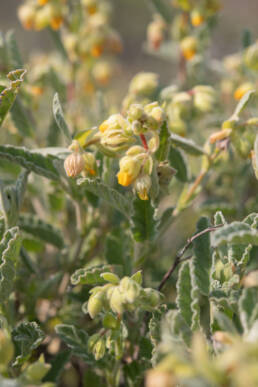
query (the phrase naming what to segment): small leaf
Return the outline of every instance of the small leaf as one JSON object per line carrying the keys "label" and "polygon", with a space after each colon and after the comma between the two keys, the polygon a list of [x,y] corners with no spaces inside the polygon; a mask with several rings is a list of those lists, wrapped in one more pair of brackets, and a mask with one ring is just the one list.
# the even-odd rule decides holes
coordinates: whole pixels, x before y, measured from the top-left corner
{"label": "small leaf", "polygon": [[189,171],[187,161],[183,152],[176,148],[172,146],[171,145],[168,158],[170,166],[171,166],[177,170],[175,177],[179,180],[183,182],[187,182],[189,179]]}
{"label": "small leaf", "polygon": [[14,31],[12,30],[11,30],[6,33],[5,39],[7,51],[9,65],[13,71],[13,69],[21,68],[23,67],[23,63],[21,57],[17,44]]}
{"label": "small leaf", "polygon": [[6,302],[8,298],[13,290],[14,285],[14,281],[16,273],[16,263],[19,255],[21,244],[21,236],[18,227],[14,227],[6,231],[0,244],[0,258],[1,262],[0,267],[0,298],[1,302]]}
{"label": "small leaf", "polygon": [[258,245],[258,230],[251,228],[248,224],[241,222],[236,222],[229,224],[227,224],[212,233],[211,242],[212,240],[212,246],[216,247],[226,243],[237,244],[244,244],[248,245],[249,244]]}
{"label": "small leaf", "polygon": [[235,109],[233,114],[229,120],[230,121],[238,120],[239,118],[240,113],[245,109],[247,105],[250,101],[252,96],[255,94],[255,90],[251,90],[247,92],[246,92],[240,100],[237,105]]}
{"label": "small leaf", "polygon": [[53,100],[53,111],[54,117],[58,126],[61,131],[65,136],[70,144],[71,140],[72,142],[72,138],[70,132],[70,131],[64,117],[63,112],[59,99],[58,93],[55,93]]}
{"label": "small leaf", "polygon": [[155,211],[151,204],[150,200],[140,200],[137,196],[133,202],[133,207],[134,211],[131,219],[132,223],[132,231],[134,238],[137,242],[142,242],[146,240],[153,240],[156,233],[157,226],[157,222],[154,217]]}
{"label": "small leaf", "polygon": [[167,126],[167,122],[164,122],[162,125],[160,132],[160,144],[158,149],[156,153],[156,157],[158,161],[163,161],[167,160],[169,148],[169,134]]}
{"label": "small leaf", "polygon": [[59,174],[57,170],[54,165],[53,161],[58,159],[52,156],[45,157],[39,153],[30,150],[23,147],[18,147],[10,145],[0,145],[0,159],[8,160],[21,166],[40,175],[48,178],[54,180],[59,180]]}
{"label": "small leaf", "polygon": [[194,141],[183,137],[173,133],[173,134],[170,135],[171,142],[176,146],[183,149],[184,150],[188,153],[194,156],[198,156],[205,155],[206,153],[203,148],[202,148],[196,144],[195,143]]}
{"label": "small leaf", "polygon": [[[210,288],[210,272],[212,265],[212,257],[210,245],[210,233],[206,233],[201,236],[195,239],[193,243],[194,249],[194,256],[192,260],[193,264],[193,272],[196,284],[200,292],[204,295],[208,296]],[[207,217],[201,217],[197,224],[197,233],[202,231],[209,227],[209,222]]]}
{"label": "small leaf", "polygon": [[33,131],[30,120],[28,114],[23,105],[19,97],[17,97],[11,109],[11,116],[14,123],[14,124],[22,136],[32,137],[33,133]]}
{"label": "small leaf", "polygon": [[76,328],[74,325],[62,324],[60,324],[55,327],[56,332],[60,337],[72,351],[74,354],[81,358],[86,362],[89,364],[91,364],[93,360],[92,355],[88,353],[88,335],[84,330]]}
{"label": "small leaf", "polygon": [[220,224],[225,224],[227,223],[222,212],[221,211],[217,211],[214,216],[214,225],[217,226],[222,225]]}
{"label": "small leaf", "polygon": [[45,336],[42,330],[41,330],[36,322],[21,322],[12,332],[12,337],[15,345],[16,351],[16,359],[13,365],[15,366],[23,364],[31,355],[32,351],[40,345],[43,340]]}
{"label": "small leaf", "polygon": [[239,309],[241,322],[244,329],[245,334],[246,333],[250,330],[254,323],[258,318],[258,302],[257,304],[258,296],[258,289],[257,287],[254,287],[250,288],[246,288],[244,289],[241,297],[239,300]]}
{"label": "small leaf", "polygon": [[91,285],[100,284],[104,284],[106,283],[105,279],[101,277],[101,273],[102,274],[109,271],[110,272],[114,272],[114,270],[119,266],[111,265],[98,265],[100,266],[96,266],[88,268],[84,268],[76,270],[74,274],[72,274],[71,278],[71,282],[73,285],[84,284]]}
{"label": "small leaf", "polygon": [[16,70],[11,72],[6,76],[10,79],[11,83],[10,87],[7,87],[3,89],[1,87],[0,100],[0,126],[1,126],[8,112],[11,108],[15,100],[21,84],[23,81],[24,76],[26,72],[26,70]]}
{"label": "small leaf", "polygon": [[129,217],[131,213],[131,206],[130,202],[126,198],[126,197],[121,194],[116,190],[108,186],[103,183],[98,179],[82,178],[77,181],[77,184],[87,191],[88,191],[99,197],[113,207],[122,213],[127,217]]}
{"label": "small leaf", "polygon": [[62,236],[61,231],[49,224],[40,219],[35,216],[29,215],[20,215],[18,224],[20,228],[35,237],[60,249],[64,248],[65,244],[64,240]]}

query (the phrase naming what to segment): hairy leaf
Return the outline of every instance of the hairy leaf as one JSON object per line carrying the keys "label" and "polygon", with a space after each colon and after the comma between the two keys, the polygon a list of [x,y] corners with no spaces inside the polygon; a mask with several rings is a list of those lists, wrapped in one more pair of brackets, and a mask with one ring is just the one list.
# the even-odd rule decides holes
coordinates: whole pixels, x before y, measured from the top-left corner
{"label": "hairy leaf", "polygon": [[196,144],[195,143],[193,140],[189,139],[183,137],[173,133],[173,134],[170,135],[171,142],[176,146],[183,149],[184,150],[188,153],[194,156],[200,156],[206,154],[206,153],[203,148],[202,148]]}
{"label": "hairy leaf", "polygon": [[229,120],[237,120],[240,114],[245,108],[250,101],[252,96],[255,94],[255,90],[251,90],[247,92],[243,95],[243,96],[238,103],[232,116]]}
{"label": "hairy leaf", "polygon": [[169,146],[169,134],[166,121],[164,122],[161,128],[160,135],[160,144],[158,149],[156,153],[156,157],[158,161],[162,161],[166,160],[168,156]]}
{"label": "hairy leaf", "polygon": [[187,182],[189,179],[189,171],[187,161],[183,152],[176,148],[172,146],[171,147],[169,153],[168,159],[171,166],[176,169],[177,172],[175,176],[177,179],[183,182]]}
{"label": "hairy leaf", "polygon": [[0,257],[1,261],[0,268],[0,298],[1,302],[6,302],[13,289],[14,281],[16,273],[16,264],[20,249],[21,245],[21,236],[18,227],[14,227],[6,231],[0,244]]}
{"label": "hairy leaf", "polygon": [[16,127],[22,136],[25,136],[32,137],[33,131],[30,120],[28,114],[23,105],[22,101],[17,97],[11,109],[11,116],[14,123]]}
{"label": "hairy leaf", "polygon": [[59,180],[59,174],[57,170],[54,165],[54,159],[59,160],[53,156],[44,157],[43,155],[34,151],[29,150],[24,147],[18,147],[10,145],[0,145],[0,158],[8,160],[21,166],[40,175],[48,178],[54,180]]}
{"label": "hairy leaf", "polygon": [[250,330],[254,323],[258,318],[258,302],[257,304],[258,296],[258,288],[256,287],[251,287],[253,288],[248,288],[244,289],[241,297],[239,300],[239,309],[241,322],[245,332],[246,333]]}
{"label": "hairy leaf", "polygon": [[58,248],[61,249],[65,246],[65,243],[60,230],[47,223],[33,215],[20,215],[18,224],[21,229],[32,235],[37,238]]}
{"label": "hairy leaf", "polygon": [[142,242],[145,240],[152,240],[155,235],[157,227],[157,222],[154,217],[155,211],[151,204],[150,200],[141,200],[137,197],[133,200],[133,204],[132,227],[132,231],[134,238],[137,242]]}
{"label": "hairy leaf", "polygon": [[87,191],[88,191],[94,194],[122,213],[127,217],[129,217],[131,213],[131,207],[130,203],[125,196],[121,194],[116,190],[108,186],[103,183],[98,179],[81,178],[77,182],[77,184]]}
{"label": "hairy leaf", "polygon": [[11,30],[6,33],[5,39],[8,57],[8,63],[11,68],[11,70],[23,67],[23,63],[20,52],[19,51],[15,36],[15,34],[13,30]]}
{"label": "hairy leaf", "polygon": [[14,365],[19,365],[24,363],[31,355],[32,351],[40,345],[43,340],[45,336],[42,330],[41,330],[36,322],[21,322],[12,332],[12,337],[15,345],[16,351],[16,359]]}
{"label": "hairy leaf", "polygon": [[[196,284],[200,292],[204,295],[208,296],[210,288],[210,272],[212,264],[212,257],[210,245],[210,233],[205,233],[205,234],[195,239],[193,244],[194,248],[194,256],[192,261],[193,263],[193,272],[195,279]],[[202,231],[209,227],[209,222],[207,217],[201,217],[197,224],[197,233]]]}
{"label": "hairy leaf", "polygon": [[65,136],[69,143],[72,141],[72,137],[71,136],[70,131],[64,117],[63,112],[59,99],[58,93],[57,92],[54,96],[53,103],[53,111],[54,117],[58,126],[61,131]]}
{"label": "hairy leaf", "polygon": [[96,266],[88,268],[84,268],[76,270],[74,274],[72,274],[71,279],[71,283],[74,285],[83,284],[92,285],[99,284],[103,284],[107,282],[100,276],[103,273],[108,272],[112,272],[116,271],[117,268],[118,270],[118,266],[114,265],[98,265],[100,266]]}
{"label": "hairy leaf", "polygon": [[236,221],[225,225],[212,233],[211,242],[212,240],[212,246],[216,247],[226,243],[237,244],[244,244],[248,245],[249,244],[258,245],[258,231],[252,228],[248,224],[241,222]]}
{"label": "hairy leaf", "polygon": [[56,332],[60,337],[72,351],[74,354],[81,358],[86,362],[88,363],[92,363],[92,357],[88,352],[88,335],[84,330],[76,328],[75,326],[66,324],[60,324],[55,327]]}

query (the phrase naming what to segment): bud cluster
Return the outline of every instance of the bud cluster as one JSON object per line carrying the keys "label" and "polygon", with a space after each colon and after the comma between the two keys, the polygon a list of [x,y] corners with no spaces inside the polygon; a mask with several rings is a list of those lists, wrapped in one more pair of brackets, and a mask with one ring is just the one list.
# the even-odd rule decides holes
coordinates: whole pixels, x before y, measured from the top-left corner
{"label": "bud cluster", "polygon": [[[141,283],[143,281],[139,272],[130,277],[124,277],[121,279],[113,273],[104,273],[100,276],[108,282],[106,285],[95,287],[90,291],[91,295],[88,301],[87,307],[89,315],[93,319],[101,313],[113,311],[112,312],[120,317],[125,311],[133,312],[140,308],[143,310],[151,311],[161,302],[161,294],[156,290],[149,288],[142,288]],[[115,322],[113,326],[117,326]]]}
{"label": "bud cluster", "polygon": [[165,23],[163,19],[160,16],[154,15],[154,19],[149,25],[147,31],[147,39],[149,47],[155,50],[159,49],[164,40],[165,32],[169,32],[171,29],[172,38],[176,41],[178,41],[181,53],[185,60],[189,61],[195,57],[197,53],[201,52],[206,43],[204,35],[200,33],[200,29],[210,29],[210,21],[220,9],[220,0],[199,0],[195,1],[187,0],[182,1],[180,0],[175,0],[171,3],[177,10],[174,15],[171,25]]}
{"label": "bud cluster", "polygon": [[[143,106],[140,104],[132,104],[129,109],[125,118],[120,114],[113,114],[99,126],[99,131],[98,136],[102,150],[106,150],[110,152],[115,156],[125,151],[125,154],[120,158],[119,165],[119,171],[117,175],[118,183],[123,186],[128,186],[132,184],[135,190],[138,194],[141,200],[147,200],[149,191],[151,187],[151,177],[153,166],[153,161],[152,154],[159,148],[159,137],[158,132],[166,118],[164,111],[156,102]],[[142,145],[131,145],[138,140],[141,141]],[[145,135],[149,137],[147,141]]]}
{"label": "bud cluster", "polygon": [[73,141],[73,142],[69,148],[72,152],[65,160],[64,164],[64,168],[68,177],[72,177],[73,178],[77,176],[82,173],[84,176],[88,176],[92,177],[97,175],[97,167],[95,157],[93,153],[87,152],[82,151],[77,141]]}
{"label": "bud cluster", "polygon": [[19,7],[18,14],[20,21],[25,29],[31,30],[29,29],[41,30],[47,27],[49,27],[54,30],[58,30],[61,26],[67,13],[66,0],[26,0],[26,2]]}

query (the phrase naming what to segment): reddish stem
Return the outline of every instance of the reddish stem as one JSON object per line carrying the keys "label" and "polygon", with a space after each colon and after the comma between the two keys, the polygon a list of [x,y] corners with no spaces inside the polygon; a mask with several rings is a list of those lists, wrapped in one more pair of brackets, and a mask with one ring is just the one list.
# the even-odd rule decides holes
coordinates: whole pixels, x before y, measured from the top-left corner
{"label": "reddish stem", "polygon": [[140,134],[140,137],[144,148],[148,151],[149,147],[148,149],[148,145],[145,137],[144,134]]}

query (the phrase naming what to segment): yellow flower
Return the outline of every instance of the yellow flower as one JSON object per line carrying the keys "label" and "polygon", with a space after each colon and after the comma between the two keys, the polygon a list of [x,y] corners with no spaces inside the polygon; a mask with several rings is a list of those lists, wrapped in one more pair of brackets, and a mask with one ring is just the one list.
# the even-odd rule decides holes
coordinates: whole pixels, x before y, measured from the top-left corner
{"label": "yellow flower", "polygon": [[58,30],[60,28],[63,23],[63,17],[61,16],[56,16],[55,18],[54,16],[50,22],[50,25],[53,30]]}
{"label": "yellow flower", "polygon": [[204,20],[205,20],[203,15],[198,10],[194,10],[191,14],[191,22],[194,27],[197,27],[201,25],[202,23],[203,25]]}
{"label": "yellow flower", "polygon": [[253,84],[249,82],[246,82],[242,84],[235,90],[234,94],[234,98],[237,100],[240,100],[246,92],[250,91],[250,90],[254,89],[254,88]]}
{"label": "yellow flower", "polygon": [[49,1],[50,0],[38,0],[38,4],[41,6],[42,6],[46,5]]}
{"label": "yellow flower", "polygon": [[120,171],[117,175],[118,181],[119,184],[123,186],[127,186],[131,184],[133,180],[132,176],[127,172]]}
{"label": "yellow flower", "polygon": [[197,42],[196,38],[192,36],[188,36],[182,40],[180,45],[181,47],[182,53],[186,60],[190,60],[195,56],[197,49]]}

